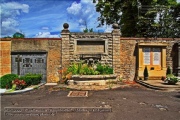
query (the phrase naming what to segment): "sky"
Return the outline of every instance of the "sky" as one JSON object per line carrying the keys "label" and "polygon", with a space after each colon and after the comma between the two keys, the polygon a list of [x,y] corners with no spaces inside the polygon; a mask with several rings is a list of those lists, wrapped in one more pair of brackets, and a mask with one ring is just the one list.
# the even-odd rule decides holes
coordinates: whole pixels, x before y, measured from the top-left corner
{"label": "sky", "polygon": [[[85,21],[86,21],[88,29],[93,28],[94,33],[95,32],[111,32],[113,27],[104,25],[106,26],[99,27],[97,28],[99,21],[98,23],[97,19],[100,15],[100,14],[96,12],[95,5],[95,3],[91,2],[94,0],[1,0],[0,4],[1,8],[0,7],[1,23],[1,35],[0,37],[11,36],[16,32],[20,32],[24,34],[26,38],[58,38],[60,37],[60,33],[63,28],[63,23],[68,23],[70,32],[81,32],[86,28],[85,25]],[[180,2],[180,0],[177,1]]]}
{"label": "sky", "polygon": [[110,32],[112,28],[110,27],[112,26],[104,26],[100,28],[97,28],[98,24],[97,18],[101,15],[95,11],[95,3],[92,2],[92,0],[1,0],[1,12],[0,10],[1,18],[1,37],[10,36],[11,36],[16,32],[20,32],[24,34],[26,38],[55,38],[60,37],[60,33],[63,28],[63,23],[68,23],[70,32],[82,32],[85,27],[85,20],[88,28],[93,28],[94,33],[95,32]]}

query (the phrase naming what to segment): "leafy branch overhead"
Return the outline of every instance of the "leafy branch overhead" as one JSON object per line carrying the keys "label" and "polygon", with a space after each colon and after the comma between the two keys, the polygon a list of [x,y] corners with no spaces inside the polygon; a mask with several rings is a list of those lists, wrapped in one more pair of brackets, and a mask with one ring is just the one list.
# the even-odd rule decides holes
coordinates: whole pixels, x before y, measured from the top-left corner
{"label": "leafy branch overhead", "polygon": [[180,11],[180,4],[179,2],[178,4],[176,0],[93,0],[94,4],[96,1],[96,11],[100,13],[100,17],[98,19],[99,23],[99,27],[106,24],[110,25],[114,23],[118,23],[120,25],[121,33],[122,31],[122,36],[129,37],[180,37],[180,33],[178,32],[180,29],[180,17],[179,19]]}

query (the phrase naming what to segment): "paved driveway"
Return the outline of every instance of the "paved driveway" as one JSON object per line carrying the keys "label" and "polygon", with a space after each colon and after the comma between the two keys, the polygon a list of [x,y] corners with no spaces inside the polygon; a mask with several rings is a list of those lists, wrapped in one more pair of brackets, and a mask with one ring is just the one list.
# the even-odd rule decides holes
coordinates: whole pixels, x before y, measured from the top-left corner
{"label": "paved driveway", "polygon": [[[180,92],[164,92],[146,89],[147,88],[136,86],[129,86],[112,90],[94,91],[88,91],[88,97],[67,97],[70,90],[66,90],[54,89],[50,87],[44,86],[39,89],[29,92],[21,94],[13,95],[7,95],[1,96],[1,116],[2,120],[180,120]],[[74,111],[68,112],[56,111],[56,110],[64,107],[67,108],[93,108],[111,108],[112,111],[101,112],[97,111],[92,112],[80,112]]]}

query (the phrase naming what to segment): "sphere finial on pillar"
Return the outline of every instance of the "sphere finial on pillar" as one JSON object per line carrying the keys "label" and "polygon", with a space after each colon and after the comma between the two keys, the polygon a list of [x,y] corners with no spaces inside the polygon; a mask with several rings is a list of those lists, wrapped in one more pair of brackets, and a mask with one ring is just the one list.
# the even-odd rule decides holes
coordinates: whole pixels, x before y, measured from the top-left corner
{"label": "sphere finial on pillar", "polygon": [[64,23],[63,25],[64,29],[68,29],[69,28],[69,24],[68,23]]}
{"label": "sphere finial on pillar", "polygon": [[71,31],[68,30],[69,26],[69,24],[68,23],[64,23],[63,26],[64,28],[61,33],[69,33]]}
{"label": "sphere finial on pillar", "polygon": [[119,25],[116,23],[115,22],[112,26],[113,29],[119,29]]}
{"label": "sphere finial on pillar", "polygon": [[114,35],[121,36],[121,34],[119,26],[117,23],[114,23],[112,26],[113,29],[112,34]]}

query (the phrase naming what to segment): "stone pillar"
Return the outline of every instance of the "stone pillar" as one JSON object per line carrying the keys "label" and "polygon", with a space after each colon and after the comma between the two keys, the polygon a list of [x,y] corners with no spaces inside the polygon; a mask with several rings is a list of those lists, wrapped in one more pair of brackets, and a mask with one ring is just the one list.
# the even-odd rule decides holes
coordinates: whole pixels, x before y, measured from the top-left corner
{"label": "stone pillar", "polygon": [[162,70],[165,70],[165,72],[167,68],[166,65],[166,47],[163,47],[162,50]]}
{"label": "stone pillar", "polygon": [[120,31],[118,25],[119,24],[113,24],[113,28],[114,30],[112,32],[113,41],[112,44],[112,50],[113,48],[112,53],[113,51],[112,55],[113,53],[112,59],[113,57],[113,64],[114,74],[118,75],[119,77],[120,73],[120,34],[121,36]]}
{"label": "stone pillar", "polygon": [[178,73],[178,77],[180,77],[180,41],[178,44],[178,68],[177,69]]}
{"label": "stone pillar", "polygon": [[69,46],[70,36],[70,31],[68,30],[69,26],[67,23],[64,23],[63,26],[64,28],[61,33],[62,40],[61,47],[61,52],[62,50],[61,57],[61,66],[63,70],[65,68],[69,65],[70,61]]}
{"label": "stone pillar", "polygon": [[[142,46],[139,46],[138,53],[139,58],[138,59],[139,63],[139,67],[138,70],[144,70],[143,65],[143,53]],[[139,73],[138,76],[140,76]]]}

